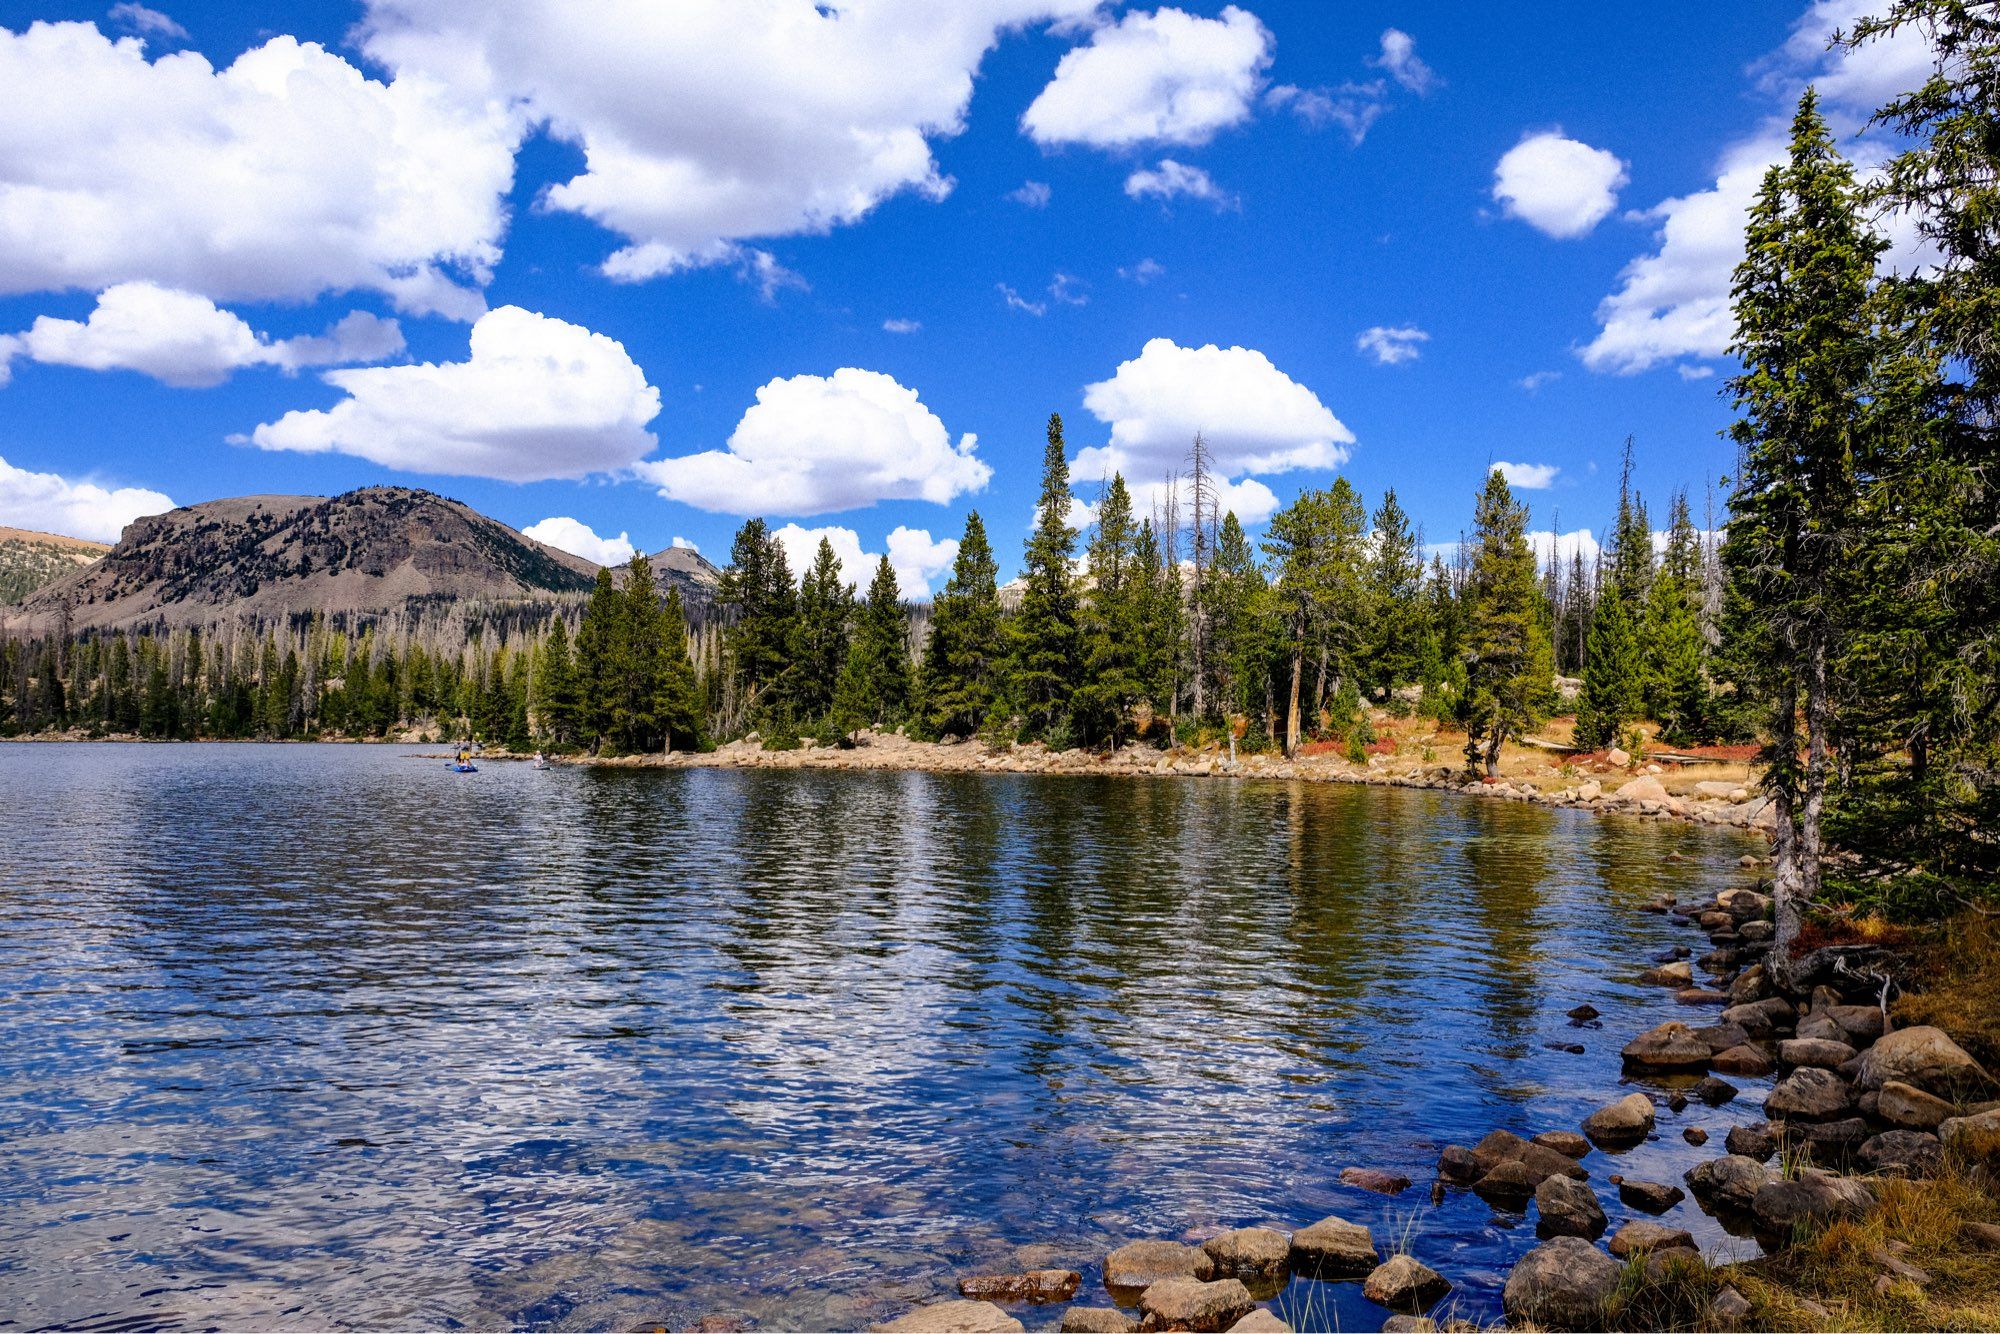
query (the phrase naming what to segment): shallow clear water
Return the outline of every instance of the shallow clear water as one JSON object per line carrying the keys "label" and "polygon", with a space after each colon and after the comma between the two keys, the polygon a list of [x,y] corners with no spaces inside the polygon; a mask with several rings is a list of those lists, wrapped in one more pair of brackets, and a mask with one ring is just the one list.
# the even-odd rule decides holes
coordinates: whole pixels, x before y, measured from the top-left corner
{"label": "shallow clear water", "polygon": [[[1306,784],[804,772],[555,770],[494,762],[466,777],[394,747],[3,746],[0,769],[0,1323],[16,1325],[676,1327],[719,1314],[775,1325],[855,1327],[949,1292],[959,1274],[1049,1263],[1085,1270],[1084,1301],[1103,1302],[1094,1266],[1111,1244],[1261,1222],[1291,1228],[1333,1213],[1371,1225],[1456,1281],[1461,1313],[1494,1317],[1507,1265],[1534,1243],[1532,1224],[1457,1191],[1433,1209],[1426,1194],[1440,1144],[1566,1127],[1619,1093],[1618,1046],[1675,1009],[1668,994],[1632,983],[1653,953],[1692,939],[1636,905],[1734,881],[1738,835],[1427,792]],[[1698,1157],[1679,1131],[1758,1119],[1756,1098],[1660,1117],[1660,1137],[1629,1154],[1586,1163],[1615,1226],[1625,1218],[1608,1172],[1673,1181]],[[1384,1316],[1351,1284],[1297,1283],[1279,1301],[1297,1318],[1374,1329]],[[1402,1170],[1419,1184],[1393,1200],[1341,1186],[1347,1164]],[[1740,1251],[1687,1203],[1664,1219]],[[1605,1012],[1601,1029],[1571,1028],[1564,1012],[1586,999]]]}

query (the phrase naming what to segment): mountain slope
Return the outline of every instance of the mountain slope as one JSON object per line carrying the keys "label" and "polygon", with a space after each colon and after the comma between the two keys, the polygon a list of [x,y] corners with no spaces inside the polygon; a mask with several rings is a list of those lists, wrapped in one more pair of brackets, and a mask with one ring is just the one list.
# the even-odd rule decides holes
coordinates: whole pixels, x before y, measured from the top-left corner
{"label": "mountain slope", "polygon": [[18,603],[37,590],[97,560],[112,548],[106,544],[41,532],[0,526],[0,605]]}
{"label": "mountain slope", "polygon": [[589,562],[546,546],[453,500],[407,487],[370,487],[333,497],[253,496],[208,502],[135,521],[103,559],[43,587],[0,620],[11,628],[56,630],[66,616],[73,629],[196,624],[238,616],[277,617],[306,612],[361,614],[395,612],[417,602],[535,600],[587,590],[597,568]]}

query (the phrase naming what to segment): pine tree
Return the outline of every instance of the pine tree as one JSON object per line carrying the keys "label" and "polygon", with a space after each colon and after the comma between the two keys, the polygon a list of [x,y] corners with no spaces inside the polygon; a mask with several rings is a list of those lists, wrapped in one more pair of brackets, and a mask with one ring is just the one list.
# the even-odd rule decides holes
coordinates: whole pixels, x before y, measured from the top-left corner
{"label": "pine tree", "polygon": [[678,587],[670,587],[658,617],[659,639],[653,686],[653,711],[659,747],[668,751],[698,751],[703,745],[704,700],[689,648],[688,623],[683,599]]}
{"label": "pine tree", "polygon": [[1084,741],[1108,741],[1114,748],[1132,720],[1132,711],[1142,694],[1139,658],[1142,647],[1141,623],[1148,573],[1139,563],[1130,493],[1121,474],[1115,474],[1101,502],[1087,563],[1088,594],[1082,613],[1082,678],[1074,693],[1073,716]]}
{"label": "pine tree", "polygon": [[812,565],[801,578],[797,614],[797,643],[793,654],[794,680],[793,701],[800,719],[822,719],[830,710],[841,669],[848,659],[855,601],[829,540],[822,536]]}
{"label": "pine tree", "polygon": [[1467,681],[1459,707],[1459,718],[1468,735],[1466,754],[1469,768],[1495,775],[1503,742],[1521,737],[1544,716],[1552,681],[1551,647],[1541,627],[1535,558],[1526,540],[1527,509],[1515,499],[1503,475],[1496,469],[1490,474],[1475,511],[1475,538],[1468,584],[1464,653]]}
{"label": "pine tree", "polygon": [[580,699],[578,739],[595,751],[612,728],[616,688],[615,652],[623,633],[624,600],[616,586],[611,569],[600,567],[575,639]]}
{"label": "pine tree", "polygon": [[1653,584],[1646,616],[1645,645],[1652,667],[1647,676],[1649,714],[1661,724],[1661,736],[1675,746],[1697,744],[1713,739],[1709,718],[1708,645],[1701,622],[1702,552],[1685,492],[1675,495],[1665,555]]}
{"label": "pine tree", "polygon": [[[1769,170],[1749,218],[1746,256],[1735,275],[1736,348],[1743,372],[1732,381],[1739,418],[1731,431],[1742,452],[1723,556],[1757,622],[1750,662],[1768,710],[1765,780],[1776,814],[1774,894],[1779,925],[1772,966],[1786,982],[1804,908],[1819,890],[1832,725],[1830,666],[1843,641],[1840,583],[1852,535],[1853,465],[1872,359],[1869,286],[1883,245],[1860,217],[1853,173],[1834,147],[1811,90],[1800,101],[1787,162]],[[1798,722],[1803,703],[1805,759],[1800,762]]]}
{"label": "pine tree", "polygon": [[933,735],[967,737],[981,729],[993,707],[1003,668],[1004,643],[997,587],[997,567],[981,519],[975,510],[969,516],[946,588],[934,602],[929,640],[922,665],[925,725]]}
{"label": "pine tree", "polygon": [[1176,708],[1176,673],[1183,608],[1179,574],[1150,517],[1141,520],[1134,548],[1134,559],[1141,585],[1134,592],[1139,628],[1134,667],[1141,699],[1148,703],[1155,717],[1170,717]]}
{"label": "pine tree", "polygon": [[844,736],[862,727],[889,725],[905,717],[910,707],[911,675],[907,620],[902,606],[900,586],[886,555],[880,557],[865,600],[859,611],[854,635],[836,688],[834,714],[836,736]]}
{"label": "pine tree", "polygon": [[556,615],[541,646],[533,707],[542,735],[554,747],[567,748],[577,743],[580,724],[581,699],[566,621]]}
{"label": "pine tree", "polygon": [[723,572],[716,594],[716,605],[727,621],[726,642],[730,676],[724,729],[733,730],[752,718],[790,717],[788,670],[795,641],[796,592],[783,548],[761,518],[745,523],[733,539],[731,563]]}
{"label": "pine tree", "polygon": [[1216,688],[1216,707],[1223,715],[1259,713],[1265,709],[1273,645],[1267,632],[1270,619],[1265,579],[1251,544],[1233,510],[1223,516],[1208,580],[1211,627],[1211,657]]}
{"label": "pine tree", "polygon": [[1080,679],[1081,660],[1078,629],[1078,602],[1073,569],[1077,533],[1067,522],[1072,503],[1061,416],[1053,413],[1049,420],[1036,525],[1025,546],[1022,601],[1008,629],[1011,643],[1010,692],[1022,711],[1026,735],[1038,737],[1064,730],[1070,698]]}
{"label": "pine tree", "polygon": [[1372,519],[1372,549],[1366,572],[1366,598],[1369,630],[1365,658],[1369,686],[1387,690],[1419,680],[1420,642],[1423,631],[1423,563],[1420,540],[1393,489],[1386,491]]}
{"label": "pine tree", "polygon": [[1645,663],[1630,603],[1612,576],[1598,588],[1586,641],[1585,658],[1573,743],[1590,751],[1619,745],[1627,727],[1641,715],[1646,674]]}

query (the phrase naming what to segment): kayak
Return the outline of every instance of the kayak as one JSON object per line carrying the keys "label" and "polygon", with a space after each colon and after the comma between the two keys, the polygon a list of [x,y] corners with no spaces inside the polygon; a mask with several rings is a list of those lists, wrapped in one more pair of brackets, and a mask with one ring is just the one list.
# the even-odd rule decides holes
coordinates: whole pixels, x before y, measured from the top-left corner
{"label": "kayak", "polygon": [[468,763],[464,764],[448,761],[446,766],[448,770],[459,773],[474,773],[478,771],[475,765]]}

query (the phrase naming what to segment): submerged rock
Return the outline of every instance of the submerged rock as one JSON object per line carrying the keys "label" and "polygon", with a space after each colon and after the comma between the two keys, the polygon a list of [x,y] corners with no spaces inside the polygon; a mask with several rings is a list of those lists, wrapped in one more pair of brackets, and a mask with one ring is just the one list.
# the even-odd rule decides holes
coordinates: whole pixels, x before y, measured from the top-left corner
{"label": "submerged rock", "polygon": [[1601,1145],[1629,1145],[1637,1143],[1653,1130],[1655,1122],[1655,1109],[1651,1098],[1642,1093],[1633,1093],[1608,1106],[1590,1114],[1582,1124],[1583,1133],[1594,1143]]}
{"label": "submerged rock", "polygon": [[1531,1324],[1554,1330],[1591,1330],[1604,1328],[1606,1304],[1618,1285],[1624,1266],[1588,1242],[1576,1237],[1559,1237],[1536,1246],[1517,1263],[1507,1279],[1503,1293],[1503,1307],[1508,1320],[1516,1325]]}
{"label": "submerged rock", "polygon": [[1628,1065],[1657,1070],[1702,1069],[1708,1066],[1714,1054],[1708,1042],[1687,1024],[1669,1020],[1636,1037],[1622,1049],[1621,1055]]}
{"label": "submerged rock", "polygon": [[1213,1263],[1206,1252],[1196,1247],[1163,1240],[1141,1240],[1122,1246],[1109,1254],[1103,1264],[1103,1280],[1106,1287],[1112,1289],[1142,1290],[1157,1282],[1170,1278],[1208,1279],[1213,1273]]}
{"label": "submerged rock", "polygon": [[1425,1310],[1444,1298],[1452,1290],[1452,1284],[1440,1274],[1405,1254],[1398,1254],[1371,1272],[1364,1283],[1363,1293],[1370,1301],[1393,1310],[1413,1313]]}
{"label": "submerged rock", "polygon": [[1384,1195],[1394,1196],[1409,1188],[1411,1183],[1408,1177],[1376,1169],[1351,1166],[1342,1169],[1338,1177],[1344,1184]]}
{"label": "submerged rock", "polygon": [[877,1334],[1020,1334],[1025,1329],[1021,1322],[990,1302],[973,1300],[949,1300],[916,1309],[895,1320],[870,1327]]}

